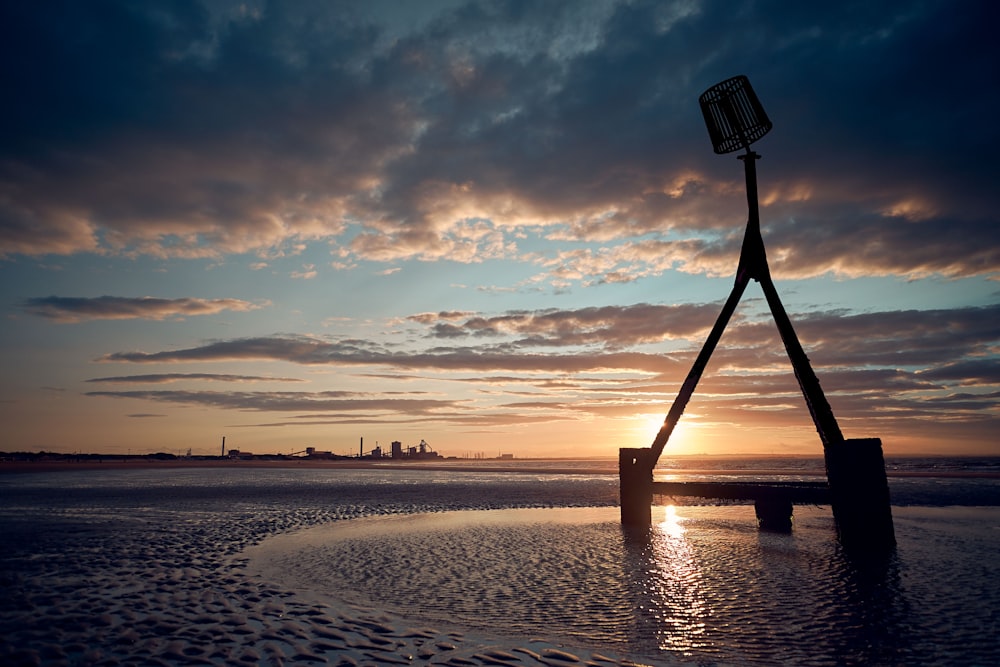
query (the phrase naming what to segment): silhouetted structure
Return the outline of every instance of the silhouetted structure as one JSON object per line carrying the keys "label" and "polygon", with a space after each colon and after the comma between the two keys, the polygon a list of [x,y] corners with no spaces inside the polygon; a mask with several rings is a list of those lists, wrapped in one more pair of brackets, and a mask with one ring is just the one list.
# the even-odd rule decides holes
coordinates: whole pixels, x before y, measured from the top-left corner
{"label": "silhouetted structure", "polygon": [[434,451],[428,443],[422,439],[418,445],[406,447],[405,452],[401,442],[395,440],[391,444],[391,458],[396,459],[425,460],[441,458],[441,455]]}
{"label": "silhouetted structure", "polygon": [[[773,128],[746,76],[736,76],[711,87],[698,98],[716,154],[746,149],[738,158],[744,163],[749,215],[733,289],[650,448],[628,448],[620,450],[621,522],[632,525],[649,525],[651,497],[657,489],[651,474],[663,449],[685,409],[724,330],[751,278],[761,285],[824,449],[829,495],[840,538],[845,547],[891,548],[895,543],[881,441],[877,438],[845,440],[771,279],[760,229],[755,161],[761,157],[749,147]],[[759,487],[743,497],[754,499],[760,525],[764,528],[785,529],[791,526],[792,502],[810,502],[814,491],[773,486],[773,492]],[[705,488],[696,493],[681,494],[676,487],[674,495],[706,495],[712,497],[729,497],[719,484],[715,490]]]}

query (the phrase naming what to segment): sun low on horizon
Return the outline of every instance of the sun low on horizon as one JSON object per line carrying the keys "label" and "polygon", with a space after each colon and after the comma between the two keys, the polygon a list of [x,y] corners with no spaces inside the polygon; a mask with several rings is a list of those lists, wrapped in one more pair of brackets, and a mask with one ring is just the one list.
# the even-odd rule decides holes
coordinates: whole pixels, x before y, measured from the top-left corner
{"label": "sun low on horizon", "polygon": [[[995,91],[981,89],[998,58],[991,39],[970,39],[988,25],[988,9],[879,5],[859,17],[846,8],[742,4],[739,16],[709,3],[594,0],[513,5],[485,1],[301,6],[220,1],[191,3],[188,11],[111,1],[106,12],[70,2],[46,12],[29,5],[0,9],[8,59],[0,121],[0,286],[3,301],[0,451],[217,454],[223,447],[264,454],[319,450],[348,455],[422,441],[446,457],[614,457],[620,448],[651,445],[733,287],[748,213],[743,164],[734,154],[715,155],[697,99],[707,88],[736,74],[747,74],[775,126],[756,143],[761,231],[776,289],[845,436],[882,438],[886,454],[1000,455],[1000,289]],[[751,281],[662,455],[819,455],[822,446],[763,292]]]}

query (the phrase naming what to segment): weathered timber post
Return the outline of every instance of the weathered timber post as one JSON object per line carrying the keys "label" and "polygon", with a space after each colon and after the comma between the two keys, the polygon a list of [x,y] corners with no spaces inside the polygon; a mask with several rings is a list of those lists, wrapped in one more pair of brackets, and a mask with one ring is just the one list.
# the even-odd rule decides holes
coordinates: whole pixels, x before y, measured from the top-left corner
{"label": "weathered timber post", "polygon": [[824,449],[825,462],[831,497],[831,503],[840,542],[848,551],[874,553],[889,551],[895,546],[895,541],[889,493],[881,440],[877,438],[848,439]]}
{"label": "weathered timber post", "polygon": [[792,528],[793,505],[791,500],[786,496],[774,496],[776,497],[759,498],[754,502],[755,514],[759,529],[774,532],[791,532]]}
{"label": "weathered timber post", "polygon": [[649,448],[620,448],[619,455],[621,521],[623,525],[637,527],[647,527],[651,526],[652,485],[653,479],[652,470],[655,463]]}

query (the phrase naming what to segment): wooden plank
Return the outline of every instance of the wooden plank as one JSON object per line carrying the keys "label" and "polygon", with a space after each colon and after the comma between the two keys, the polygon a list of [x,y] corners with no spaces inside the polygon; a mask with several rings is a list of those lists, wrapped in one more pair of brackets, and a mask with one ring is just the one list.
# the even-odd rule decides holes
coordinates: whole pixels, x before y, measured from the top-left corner
{"label": "wooden plank", "polygon": [[806,504],[830,504],[830,494],[828,486],[825,482],[661,482],[652,482],[653,494],[678,497],[698,497],[734,500],[769,500],[784,499],[793,503]]}

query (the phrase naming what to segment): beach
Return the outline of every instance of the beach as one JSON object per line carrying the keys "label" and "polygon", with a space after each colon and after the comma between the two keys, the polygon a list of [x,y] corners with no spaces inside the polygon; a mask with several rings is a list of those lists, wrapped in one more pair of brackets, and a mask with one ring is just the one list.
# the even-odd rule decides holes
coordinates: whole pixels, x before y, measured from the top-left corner
{"label": "beach", "polygon": [[[828,507],[798,507],[792,535],[760,534],[754,524],[752,506],[660,506],[656,538],[633,544],[616,523],[617,476],[593,467],[552,462],[498,471],[489,467],[435,468],[150,465],[46,468],[0,474],[0,522],[6,539],[0,549],[0,663],[12,665],[332,664],[555,665],[793,664],[988,664],[1000,658],[996,609],[1000,607],[1000,574],[993,562],[1000,537],[996,479],[910,475],[901,482],[899,497],[925,502],[893,507],[900,546],[895,558],[875,570],[854,567],[838,552]],[[948,567],[950,585],[934,579],[939,567]]]}
{"label": "beach", "polygon": [[[286,488],[282,480],[255,478],[297,473],[272,466],[240,467],[237,479],[205,480],[235,471],[175,464],[134,467],[124,471],[114,466],[64,464],[4,477],[2,521],[6,540],[3,549],[0,660],[4,665],[33,664],[318,664],[369,665],[426,663],[447,664],[628,664],[594,652],[576,653],[541,639],[523,638],[517,642],[418,625],[379,610],[356,605],[307,601],[248,574],[242,551],[271,535],[368,516],[438,511],[456,506],[485,507],[472,481],[440,491],[414,489],[417,479],[399,485],[378,472],[346,484],[315,480]],[[611,502],[613,488],[572,495],[585,503]],[[521,481],[515,495],[536,506],[546,502],[545,493],[529,492]],[[565,494],[554,502],[572,502]]]}

